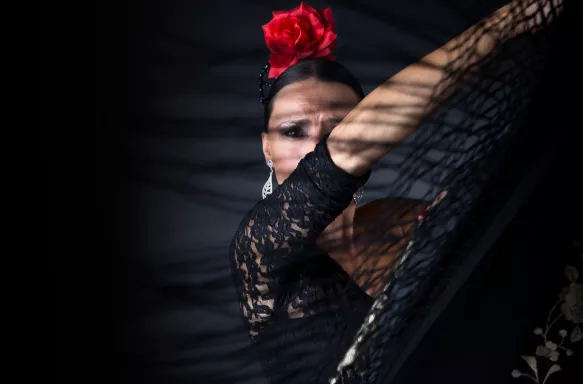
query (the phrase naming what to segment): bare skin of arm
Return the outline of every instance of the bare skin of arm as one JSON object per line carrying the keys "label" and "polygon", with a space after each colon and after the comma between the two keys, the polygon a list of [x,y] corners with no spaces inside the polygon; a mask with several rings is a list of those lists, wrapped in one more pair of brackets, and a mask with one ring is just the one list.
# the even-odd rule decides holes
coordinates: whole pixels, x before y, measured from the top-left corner
{"label": "bare skin of arm", "polygon": [[[497,45],[522,33],[536,28],[543,19],[536,17],[517,23],[516,19],[520,9],[525,14],[537,15],[541,12],[551,13],[550,0],[520,0],[502,7],[481,22],[471,27],[443,46],[427,55],[420,61],[405,68],[377,88],[361,101],[332,132],[327,143],[331,158],[338,167],[353,175],[364,175],[372,165],[388,154],[392,149],[416,131],[424,117],[436,110],[442,102],[460,88],[468,79],[493,53]],[[463,66],[463,76],[451,75],[459,65]],[[560,0],[551,0],[555,3],[560,4]],[[487,33],[483,33],[485,28],[489,29]]]}
{"label": "bare skin of arm", "polygon": [[[415,131],[421,123],[421,119],[436,110],[442,102],[454,93],[494,52],[498,44],[536,27],[537,20],[515,24],[512,31],[506,30],[520,7],[526,7],[528,12],[535,13],[544,1],[534,3],[530,0],[505,5],[480,23],[468,29],[445,45],[429,54],[419,62],[407,67],[372,92],[334,130],[327,141],[330,154],[335,164],[349,173],[359,175],[366,173],[374,163],[378,161]],[[382,290],[386,276],[392,272],[395,259],[413,236],[413,225],[418,215],[427,207],[427,202],[408,199],[386,199],[360,207],[354,221],[355,251],[352,256],[340,255],[333,256],[341,265],[368,294],[374,297]],[[384,221],[388,216],[392,224],[383,239],[368,239],[366,234],[379,232],[368,227],[377,225],[381,217]],[[464,77],[450,75],[450,64],[459,60],[464,64]],[[484,34],[484,28],[488,28],[489,32]]]}

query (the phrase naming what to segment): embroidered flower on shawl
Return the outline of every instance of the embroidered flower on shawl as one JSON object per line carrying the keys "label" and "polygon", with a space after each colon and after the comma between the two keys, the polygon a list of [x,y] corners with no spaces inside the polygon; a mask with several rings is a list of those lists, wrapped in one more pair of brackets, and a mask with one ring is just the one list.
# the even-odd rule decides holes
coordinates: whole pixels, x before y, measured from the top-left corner
{"label": "embroidered flower on shawl", "polygon": [[[533,356],[521,356],[533,373],[525,372],[518,369],[513,369],[510,375],[514,378],[526,378],[537,384],[545,384],[553,374],[562,370],[561,366],[557,363],[563,355],[571,356],[575,353],[571,346],[583,339],[583,331],[580,326],[583,322],[583,284],[578,281],[583,269],[579,272],[576,267],[570,265],[565,267],[565,275],[570,284],[559,293],[559,301],[553,306],[548,315],[545,327],[536,327],[532,333],[542,338],[542,343],[537,346]],[[543,377],[541,367],[547,358],[552,364]],[[574,246],[579,256],[583,259],[581,252],[583,248],[581,242],[575,241]],[[555,326],[560,319],[567,325],[557,331]]]}

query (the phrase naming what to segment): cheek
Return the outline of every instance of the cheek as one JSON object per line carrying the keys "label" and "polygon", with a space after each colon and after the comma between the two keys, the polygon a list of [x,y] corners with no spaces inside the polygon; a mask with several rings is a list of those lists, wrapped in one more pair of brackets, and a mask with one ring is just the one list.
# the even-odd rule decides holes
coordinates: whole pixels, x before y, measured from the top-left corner
{"label": "cheek", "polygon": [[315,144],[308,140],[294,140],[281,139],[271,143],[272,156],[278,183],[281,184],[296,168],[300,160],[305,157],[305,155],[314,150]]}

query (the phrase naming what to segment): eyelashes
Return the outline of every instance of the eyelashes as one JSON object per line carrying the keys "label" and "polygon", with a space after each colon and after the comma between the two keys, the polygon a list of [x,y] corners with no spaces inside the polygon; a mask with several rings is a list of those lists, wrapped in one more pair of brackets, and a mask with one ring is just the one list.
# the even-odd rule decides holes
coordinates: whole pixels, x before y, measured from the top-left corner
{"label": "eyelashes", "polygon": [[307,138],[309,135],[306,128],[300,125],[291,125],[293,126],[288,126],[280,128],[280,134],[285,137],[295,139],[303,138]]}
{"label": "eyelashes", "polygon": [[[310,131],[309,127],[307,123],[293,123],[289,124],[284,124],[280,126],[279,131],[280,135],[287,138],[296,139],[304,139],[310,137]],[[326,122],[326,126],[324,130],[326,134],[331,132],[342,120],[330,120]]]}

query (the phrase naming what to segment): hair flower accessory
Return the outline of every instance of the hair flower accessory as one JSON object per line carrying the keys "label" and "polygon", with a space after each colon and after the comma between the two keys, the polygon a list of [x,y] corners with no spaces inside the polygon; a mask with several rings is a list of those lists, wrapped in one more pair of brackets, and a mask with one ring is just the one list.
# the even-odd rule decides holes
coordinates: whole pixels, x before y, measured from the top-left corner
{"label": "hair flower accessory", "polygon": [[273,11],[273,20],[262,26],[266,44],[270,51],[269,68],[268,78],[276,78],[288,68],[302,59],[310,57],[336,59],[332,54],[336,42],[335,23],[332,14],[332,9],[328,8],[319,11],[302,2],[298,7],[290,11]]}

